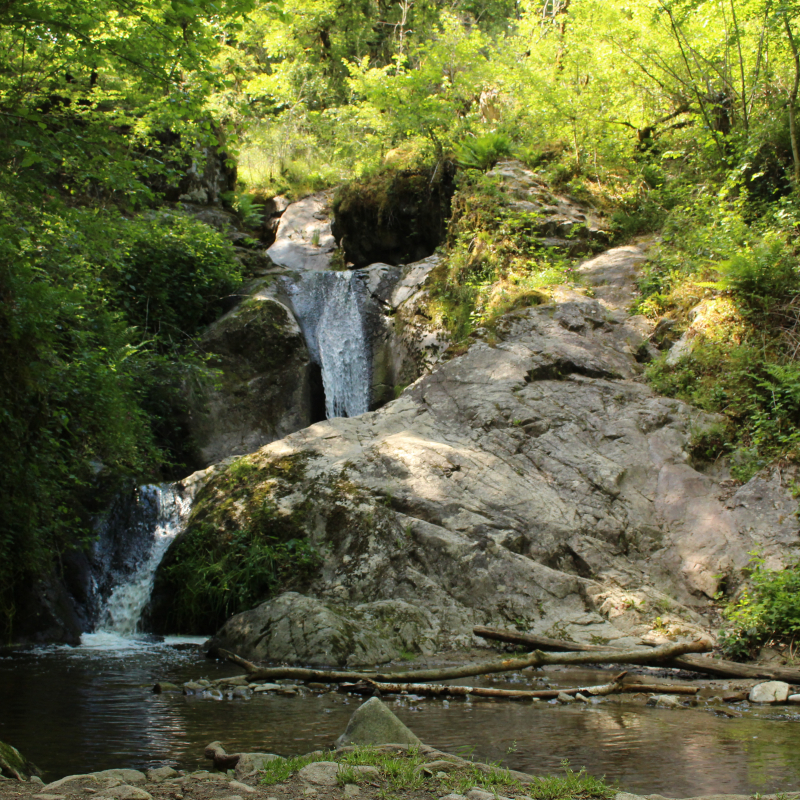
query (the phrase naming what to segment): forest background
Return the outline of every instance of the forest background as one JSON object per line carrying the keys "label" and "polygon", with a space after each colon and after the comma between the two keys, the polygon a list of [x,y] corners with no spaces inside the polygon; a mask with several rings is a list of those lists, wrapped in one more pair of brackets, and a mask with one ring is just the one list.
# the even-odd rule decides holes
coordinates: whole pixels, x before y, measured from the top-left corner
{"label": "forest background", "polygon": [[[261,201],[282,192],[292,198],[350,181],[376,195],[405,169],[437,179],[448,162],[459,169],[446,268],[433,289],[440,322],[457,344],[516,305],[537,302],[550,285],[571,281],[571,264],[531,242],[531,219],[497,216],[497,192],[485,172],[500,156],[516,156],[557,190],[591,204],[608,218],[615,242],[658,233],[660,246],[646,269],[636,310],[661,321],[656,334],[676,338],[702,300],[704,325],[690,355],[672,365],[658,359],[647,372],[656,389],[722,414],[725,421],[693,445],[704,458],[730,457],[735,478],[744,481],[770,462],[794,462],[800,440],[800,274],[798,267],[800,148],[796,117],[800,80],[799,3],[779,0],[365,0],[0,0],[0,453],[0,626],[10,638],[21,590],[92,540],[92,518],[125,483],[181,477],[194,467],[184,409],[193,384],[215,379],[197,339],[247,274],[227,238],[166,200],[188,168],[218,151],[238,170],[239,186],[223,199],[246,226],[258,227]],[[782,632],[800,632],[800,610],[784,599],[800,585],[796,570],[765,578],[756,564],[754,579],[783,592]],[[767,610],[748,600],[731,617],[742,631]]]}

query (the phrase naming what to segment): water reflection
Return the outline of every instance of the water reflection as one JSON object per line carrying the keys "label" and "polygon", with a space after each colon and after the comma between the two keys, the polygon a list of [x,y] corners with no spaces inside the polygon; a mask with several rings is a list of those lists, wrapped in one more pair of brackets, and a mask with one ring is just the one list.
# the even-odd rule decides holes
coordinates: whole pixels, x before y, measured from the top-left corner
{"label": "water reflection", "polygon": [[[172,640],[165,644],[104,640],[89,637],[83,649],[55,648],[0,659],[0,738],[17,746],[53,777],[115,766],[146,767],[163,764],[192,768],[203,765],[202,750],[209,741],[220,739],[232,750],[269,751],[289,755],[330,746],[344,728],[359,699],[335,694],[302,697],[258,696],[250,701],[217,701],[173,694],[153,695],[150,688],[157,679],[182,680],[236,674],[237,667],[206,661],[190,641]],[[706,794],[792,791],[800,789],[800,766],[796,758],[800,741],[798,718],[766,719],[749,714],[730,720],[706,712],[644,708],[618,698],[593,705],[555,706],[543,703],[387,700],[401,719],[429,744],[538,774],[558,772],[563,759],[616,782],[629,791],[684,797]],[[599,683],[597,672],[556,676],[562,682]]]}

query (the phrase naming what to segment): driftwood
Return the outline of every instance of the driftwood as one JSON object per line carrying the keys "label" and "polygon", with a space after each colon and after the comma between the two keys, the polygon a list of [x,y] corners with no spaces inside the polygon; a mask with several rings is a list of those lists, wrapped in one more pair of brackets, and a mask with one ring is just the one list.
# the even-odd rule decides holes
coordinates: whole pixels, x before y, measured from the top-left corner
{"label": "driftwood", "polygon": [[[664,661],[658,666],[687,670],[725,678],[764,679],[779,680],[800,685],[800,669],[795,668],[745,664],[695,655],[683,654]],[[596,652],[614,650],[608,646],[585,645],[534,635],[477,626],[472,630],[478,637],[547,650],[582,652]]]}
{"label": "driftwood", "polygon": [[424,683],[430,681],[440,681],[519,670],[546,665],[561,665],[599,663],[644,664],[660,663],[684,654],[709,651],[710,645],[705,641],[699,640],[691,643],[669,644],[654,648],[622,649],[602,649],[598,651],[546,653],[536,650],[524,657],[454,667],[393,673],[361,672],[352,672],[284,667],[262,668],[225,650],[219,650],[220,654],[246,669],[248,681],[287,679],[329,682],[358,682],[364,680],[379,683]]}
{"label": "driftwood", "polygon": [[546,700],[555,699],[562,695],[604,696],[615,693],[654,693],[694,695],[699,691],[697,687],[634,683],[622,683],[628,672],[623,672],[613,678],[611,683],[594,686],[573,688],[538,690],[499,689],[497,688],[439,684],[389,683],[364,680],[357,683],[340,683],[340,690],[361,694],[385,693],[390,694],[412,694],[428,696],[463,696],[494,697],[510,699],[535,699]]}

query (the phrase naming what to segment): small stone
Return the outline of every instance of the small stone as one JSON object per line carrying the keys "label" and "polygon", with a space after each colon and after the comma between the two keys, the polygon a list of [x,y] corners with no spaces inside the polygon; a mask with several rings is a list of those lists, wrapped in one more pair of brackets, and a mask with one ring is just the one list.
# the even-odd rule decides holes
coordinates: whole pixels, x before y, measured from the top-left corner
{"label": "small stone", "polygon": [[564,704],[570,704],[575,702],[575,698],[572,696],[563,692],[559,692],[557,698],[558,702]]}
{"label": "small stone", "polygon": [[787,702],[791,704],[800,704],[800,694],[792,694],[787,698]]}
{"label": "small stone", "polygon": [[167,766],[160,767],[148,770],[146,774],[149,781],[159,783],[168,779],[177,777],[178,773],[174,768]]}
{"label": "small stone", "polygon": [[234,780],[229,783],[230,788],[237,791],[241,791],[247,793],[255,793],[256,789],[248,785],[238,781]]}
{"label": "small stone", "polygon": [[317,790],[310,787],[309,787],[304,790],[304,795],[307,796],[314,796],[318,794]]}
{"label": "small stone", "polygon": [[783,703],[787,701],[791,691],[789,684],[781,681],[770,681],[758,684],[752,688],[749,694],[749,701],[755,703]]}
{"label": "small stone", "polygon": [[123,769],[111,769],[89,773],[93,776],[100,779],[107,778],[115,779],[123,783],[131,784],[144,783],[147,779],[145,774],[138,770],[121,768]]}
{"label": "small stone", "polygon": [[32,775],[29,779],[29,782],[33,784],[44,785],[44,781],[40,777],[36,775]]}
{"label": "small stone", "polygon": [[344,788],[344,793],[345,797],[351,798],[355,798],[360,796],[361,792],[358,786],[354,784],[346,784]]}
{"label": "small stone", "polygon": [[282,688],[281,685],[273,683],[265,683],[257,686],[254,690],[254,692],[259,693],[278,691]]}
{"label": "small stone", "polygon": [[183,684],[183,693],[188,695],[202,693],[206,687],[198,682],[189,681]]}
{"label": "small stone", "polygon": [[646,704],[649,706],[654,706],[660,708],[665,708],[676,709],[684,707],[677,696],[671,695],[653,695],[648,699]]}
{"label": "small stone", "polygon": [[236,677],[226,678],[220,679],[217,683],[221,685],[223,684],[231,687],[238,686],[249,686],[250,683],[246,677],[242,676],[234,676]]}
{"label": "small stone", "polygon": [[234,699],[251,700],[251,693],[249,689],[245,686],[237,686],[233,689],[232,696]]}
{"label": "small stone", "polygon": [[586,696],[580,693],[576,693],[574,697],[578,701],[584,703],[588,703],[591,701]]}
{"label": "small stone", "polygon": [[154,693],[179,692],[181,691],[181,687],[173,683],[165,681],[160,681],[154,685],[153,690]]}
{"label": "small stone", "polygon": [[338,782],[339,763],[334,762],[319,761],[309,764],[301,769],[297,774],[300,779],[312,784],[324,786],[336,786]]}
{"label": "small stone", "polygon": [[152,796],[146,791],[140,787],[127,784],[121,784],[117,786],[104,789],[97,797],[102,797],[115,798],[115,800],[152,800]]}
{"label": "small stone", "polygon": [[467,800],[494,800],[494,794],[486,791],[482,789],[476,787],[467,792],[466,796]]}

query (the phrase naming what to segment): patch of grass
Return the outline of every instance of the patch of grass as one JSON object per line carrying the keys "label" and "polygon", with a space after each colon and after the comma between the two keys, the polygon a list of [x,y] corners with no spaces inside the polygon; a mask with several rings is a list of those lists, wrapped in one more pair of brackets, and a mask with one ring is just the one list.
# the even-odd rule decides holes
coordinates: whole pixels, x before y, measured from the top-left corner
{"label": "patch of grass", "polygon": [[298,771],[308,764],[321,759],[316,755],[305,755],[284,759],[276,759],[265,763],[262,769],[260,781],[261,785],[265,786],[269,786],[287,781]]}

